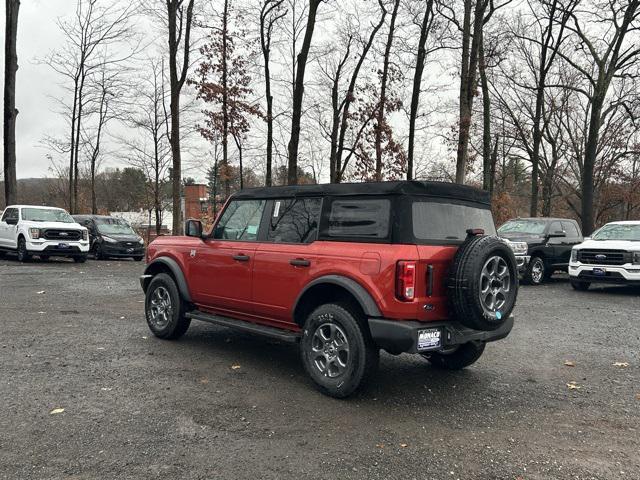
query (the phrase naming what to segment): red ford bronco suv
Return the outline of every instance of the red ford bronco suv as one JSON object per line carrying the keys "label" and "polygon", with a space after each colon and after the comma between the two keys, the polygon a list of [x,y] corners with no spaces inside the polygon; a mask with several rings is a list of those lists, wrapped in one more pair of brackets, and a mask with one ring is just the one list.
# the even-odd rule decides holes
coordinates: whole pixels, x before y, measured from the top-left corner
{"label": "red ford bronco suv", "polygon": [[174,340],[184,334],[194,319],[299,344],[303,365],[321,392],[336,397],[347,397],[372,376],[378,365],[380,348],[392,354],[408,353],[419,354],[436,367],[459,370],[477,361],[488,343],[506,337],[512,329],[518,286],[516,260],[508,244],[497,238],[487,193],[470,187],[445,183],[412,181],[371,183],[291,186],[250,189],[239,192],[229,199],[210,233],[204,234],[199,221],[186,221],[187,237],[160,237],[148,246],[148,264],[140,282],[146,295],[145,307],[148,326],[157,337]]}

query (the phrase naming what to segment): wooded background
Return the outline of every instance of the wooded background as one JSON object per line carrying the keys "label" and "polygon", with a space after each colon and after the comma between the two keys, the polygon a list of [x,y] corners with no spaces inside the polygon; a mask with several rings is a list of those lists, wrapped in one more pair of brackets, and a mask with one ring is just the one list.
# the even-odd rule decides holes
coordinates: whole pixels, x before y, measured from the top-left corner
{"label": "wooded background", "polygon": [[[57,22],[66,40],[37,61],[55,72],[65,93],[55,100],[65,130],[42,137],[42,145],[51,162],[50,179],[16,184],[11,129],[15,120],[12,43],[19,21],[17,0],[7,0],[5,51],[5,199],[10,203],[20,201],[60,205],[74,212],[138,209],[177,210],[184,182],[207,181],[215,208],[240,187],[290,183],[427,179],[468,183],[492,192],[496,222],[518,215],[570,216],[579,220],[586,235],[607,220],[636,219],[640,216],[640,57],[640,0],[452,0],[153,0],[139,3],[113,0],[77,0],[76,15],[43,21]],[[174,214],[174,229],[181,230],[180,217]]]}

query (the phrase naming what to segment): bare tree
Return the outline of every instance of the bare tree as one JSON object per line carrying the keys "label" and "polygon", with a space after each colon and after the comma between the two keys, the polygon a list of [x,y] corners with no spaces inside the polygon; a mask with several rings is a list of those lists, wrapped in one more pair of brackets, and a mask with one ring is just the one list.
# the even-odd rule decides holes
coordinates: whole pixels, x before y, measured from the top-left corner
{"label": "bare tree", "polygon": [[18,68],[17,47],[16,49],[17,37],[18,17],[20,4],[20,0],[6,0],[5,55],[4,96],[3,148],[4,158],[4,177],[5,203],[9,205],[17,202],[16,146],[15,131],[17,111],[15,103],[16,73]]}
{"label": "bare tree", "polygon": [[305,72],[312,39],[316,23],[317,12],[320,5],[323,0],[309,0],[309,3],[305,33],[300,51],[297,56],[297,63],[292,103],[292,114],[290,140],[288,146],[288,184],[293,185],[298,184],[298,151],[300,135],[302,110],[305,81]]}
{"label": "bare tree", "polygon": [[[582,10],[588,13],[588,20],[581,18],[574,12],[570,12],[572,22],[567,26],[579,40],[579,51],[585,55],[580,60],[562,52],[561,57],[585,78],[588,88],[576,88],[587,98],[589,105],[589,125],[585,143],[584,162],[581,178],[581,210],[582,230],[587,236],[594,230],[594,174],[600,141],[601,129],[607,118],[621,108],[626,108],[626,99],[621,99],[605,108],[609,91],[615,79],[620,79],[637,74],[637,62],[640,55],[640,49],[637,39],[631,35],[640,28],[638,22],[640,15],[640,0],[607,0],[604,8],[600,3],[591,2],[589,11],[584,4]],[[589,22],[601,23],[607,25],[605,29],[594,27],[589,31]]]}
{"label": "bare tree", "polygon": [[415,64],[409,120],[409,133],[407,159],[407,180],[412,180],[414,167],[414,152],[416,123],[420,101],[420,96],[422,84],[422,80],[427,54],[427,40],[433,26],[434,20],[434,0],[427,0],[424,6],[424,13],[422,21],[420,25],[420,34]]}
{"label": "bare tree", "polygon": [[[173,184],[173,231],[175,235],[182,233],[181,206],[182,170],[180,136],[180,95],[186,80],[189,67],[189,58],[191,46],[191,33],[193,22],[194,0],[189,0],[185,8],[185,0],[166,0],[169,54],[170,105],[171,117],[170,139],[173,162],[172,168]],[[180,50],[182,57],[180,62]]]}
{"label": "bare tree", "polygon": [[86,90],[88,79],[101,69],[119,65],[128,60],[134,55],[138,48],[137,40],[139,36],[132,27],[132,21],[136,13],[134,6],[115,3],[105,7],[96,0],[78,0],[75,14],[71,20],[58,20],[58,26],[67,38],[64,45],[46,58],[44,62],[68,82],[64,86],[72,99],[64,98],[60,100],[63,115],[67,117],[70,130],[68,139],[62,140],[49,138],[44,141],[55,147],[58,151],[69,155],[69,210],[74,214],[77,209],[79,169],[79,155],[83,141],[82,134],[85,109],[87,103]]}
{"label": "bare tree", "polygon": [[282,8],[283,0],[264,0],[260,14],[260,41],[264,64],[265,93],[266,105],[267,141],[266,150],[266,165],[265,186],[272,186],[273,141],[273,97],[271,89],[271,81],[270,60],[273,29],[283,17],[287,14],[287,10]]}

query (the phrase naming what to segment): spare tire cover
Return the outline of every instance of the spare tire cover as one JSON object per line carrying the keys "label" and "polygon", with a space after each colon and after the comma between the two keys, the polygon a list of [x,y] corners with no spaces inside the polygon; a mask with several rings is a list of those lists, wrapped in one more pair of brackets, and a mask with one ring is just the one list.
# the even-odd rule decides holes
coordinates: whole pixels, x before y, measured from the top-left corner
{"label": "spare tire cover", "polygon": [[518,291],[518,279],[516,261],[511,248],[495,236],[469,236],[457,251],[451,266],[448,288],[451,311],[459,322],[470,328],[487,331],[494,330],[502,326],[511,314],[515,305]]}

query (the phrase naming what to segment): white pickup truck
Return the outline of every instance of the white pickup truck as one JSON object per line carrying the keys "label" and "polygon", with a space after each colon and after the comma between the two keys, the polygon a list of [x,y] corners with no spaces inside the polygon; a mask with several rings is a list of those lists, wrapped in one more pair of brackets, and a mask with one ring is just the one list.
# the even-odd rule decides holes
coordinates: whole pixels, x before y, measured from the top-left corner
{"label": "white pickup truck", "polygon": [[17,252],[18,260],[22,262],[28,261],[33,255],[37,255],[42,260],[46,260],[51,256],[60,256],[73,258],[75,262],[82,263],[86,261],[89,248],[88,230],[79,224],[64,210],[59,208],[23,205],[13,205],[5,208],[0,219],[0,256],[8,251]]}
{"label": "white pickup truck", "polygon": [[609,223],[597,230],[591,238],[572,248],[569,268],[570,281],[574,289],[583,291],[588,289],[592,283],[601,283],[635,285],[640,285],[640,221],[620,221]]}

